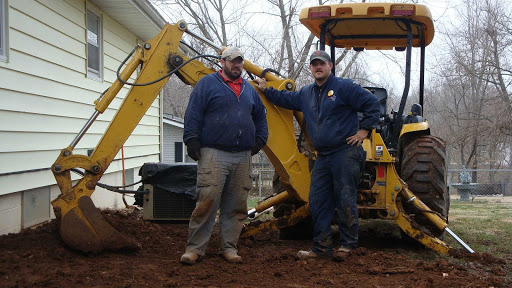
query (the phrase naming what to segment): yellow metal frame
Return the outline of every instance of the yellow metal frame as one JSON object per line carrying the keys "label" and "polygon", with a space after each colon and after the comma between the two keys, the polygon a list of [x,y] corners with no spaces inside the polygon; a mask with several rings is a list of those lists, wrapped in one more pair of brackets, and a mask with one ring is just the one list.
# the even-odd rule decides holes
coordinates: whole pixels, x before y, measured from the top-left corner
{"label": "yellow metal frame", "polygon": [[[300,22],[305,26],[318,38],[320,38],[320,26],[327,21],[335,19],[342,19],[343,21],[337,23],[332,31],[334,35],[339,36],[336,30],[342,31],[342,35],[349,36],[344,38],[335,40],[335,46],[349,49],[353,47],[363,47],[367,49],[385,50],[395,47],[406,47],[406,41],[403,37],[406,33],[403,28],[392,21],[385,22],[381,20],[407,19],[419,23],[425,35],[425,46],[429,45],[433,39],[434,35],[434,29],[431,12],[425,5],[418,4],[380,3],[348,3],[346,4],[335,4],[309,7],[301,10],[299,18]],[[391,11],[392,7],[398,8],[400,6],[405,6],[414,11],[413,16],[392,16]],[[326,9],[330,11],[330,16],[318,17],[310,17],[310,12],[319,9]],[[413,38],[412,43],[413,47],[421,47],[420,38]],[[392,38],[375,38],[374,35],[395,35],[400,37]],[[331,39],[326,38],[326,45],[333,46]],[[417,34],[421,31],[415,30],[414,33]],[[366,35],[370,37],[359,37]],[[366,21],[357,21],[362,19]]]}
{"label": "yellow metal frame", "polygon": [[[260,94],[261,99],[267,110],[267,120],[269,135],[266,145],[263,149],[276,171],[281,176],[281,181],[287,191],[291,196],[307,202],[308,200],[310,181],[310,174],[307,156],[299,152],[296,146],[296,139],[293,119],[295,115],[300,124],[302,121],[302,113],[278,107],[269,102],[258,89],[256,89]],[[264,76],[267,81],[267,87],[272,87],[278,90],[295,90],[295,84],[293,80],[289,79],[284,80],[275,75],[267,72]],[[254,75],[261,75],[264,71],[264,69],[252,63],[248,60],[244,58],[244,69]],[[256,207],[258,212],[264,211],[267,204]],[[267,203],[275,200],[270,199]]]}
{"label": "yellow metal frame", "polygon": [[400,137],[408,133],[420,131],[427,131],[430,129],[429,124],[426,120],[425,122],[414,123],[404,124],[400,132]]}

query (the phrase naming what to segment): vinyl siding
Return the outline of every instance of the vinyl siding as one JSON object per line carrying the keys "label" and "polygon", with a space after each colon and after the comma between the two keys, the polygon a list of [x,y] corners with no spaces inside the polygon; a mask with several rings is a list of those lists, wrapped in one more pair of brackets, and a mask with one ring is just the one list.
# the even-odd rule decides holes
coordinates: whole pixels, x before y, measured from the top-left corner
{"label": "vinyl siding", "polygon": [[[102,17],[103,49],[103,83],[86,78],[86,28],[85,23],[87,7],[96,8],[84,0],[10,0],[9,5],[9,57],[7,62],[0,62],[0,130],[0,195],[56,184],[54,178],[49,169],[61,150],[69,144],[94,112],[94,102],[104,90],[108,88],[116,78],[115,74],[120,63],[138,42],[138,38],[98,9]],[[125,144],[124,151],[126,169],[141,167],[146,162],[158,162],[160,158],[160,100],[157,98]],[[85,154],[97,145],[129,89],[124,87],[112,102],[110,106],[96,121],[75,149],[74,154]],[[106,174],[120,171],[122,168],[120,152],[107,170]]]}
{"label": "vinyl siding", "polygon": [[[164,128],[163,135],[163,148],[162,155],[163,163],[168,164],[175,163],[175,142],[183,142],[183,128],[176,127],[170,124],[164,123],[163,130]],[[186,152],[186,148],[185,144],[183,147]]]}

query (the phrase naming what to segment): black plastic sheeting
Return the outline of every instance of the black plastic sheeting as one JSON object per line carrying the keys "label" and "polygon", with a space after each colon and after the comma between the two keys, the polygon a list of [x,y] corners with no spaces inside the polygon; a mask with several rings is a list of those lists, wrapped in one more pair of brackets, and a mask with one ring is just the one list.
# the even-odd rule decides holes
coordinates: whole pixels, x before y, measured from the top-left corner
{"label": "black plastic sheeting", "polygon": [[[165,164],[161,163],[146,163],[139,169],[139,176],[141,176],[143,184],[152,184],[154,188],[158,188],[165,191],[182,195],[189,199],[196,200],[196,189],[197,167],[197,163]],[[138,197],[143,195],[141,195],[136,195],[136,201]],[[141,191],[143,188],[139,188]]]}

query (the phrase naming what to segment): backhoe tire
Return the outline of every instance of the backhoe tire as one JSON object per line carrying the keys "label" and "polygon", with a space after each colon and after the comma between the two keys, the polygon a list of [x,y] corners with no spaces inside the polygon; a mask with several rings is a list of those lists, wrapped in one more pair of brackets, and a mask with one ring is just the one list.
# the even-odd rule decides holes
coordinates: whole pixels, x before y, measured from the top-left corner
{"label": "backhoe tire", "polygon": [[[405,148],[402,155],[400,165],[400,176],[408,185],[409,190],[413,192],[419,199],[431,209],[439,213],[447,219],[450,204],[450,200],[446,182],[445,142],[441,139],[435,136],[425,135],[411,141]],[[404,208],[407,213],[416,215],[413,217],[419,225],[426,228],[434,236],[442,239],[443,232],[436,227],[419,211],[407,203],[403,203]]]}

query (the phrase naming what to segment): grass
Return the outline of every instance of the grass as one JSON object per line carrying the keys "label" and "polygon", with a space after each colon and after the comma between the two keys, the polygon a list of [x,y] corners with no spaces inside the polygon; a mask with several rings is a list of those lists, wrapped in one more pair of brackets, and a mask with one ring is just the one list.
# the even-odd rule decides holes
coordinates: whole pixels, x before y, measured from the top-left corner
{"label": "grass", "polygon": [[258,197],[249,196],[247,202],[247,206],[249,210],[253,208],[255,208],[258,203],[259,199]]}
{"label": "grass", "polygon": [[[249,196],[247,201],[247,205],[248,209],[249,210],[256,207],[258,203],[258,201],[260,201],[258,196]],[[272,220],[274,219],[272,212],[267,212],[263,214],[260,214],[257,219],[261,221]],[[248,224],[251,221],[247,221]]]}
{"label": "grass", "polygon": [[[476,198],[473,202],[464,202],[452,201],[449,216],[449,228],[454,232],[468,245],[477,252],[482,252],[489,253],[499,258],[512,255],[512,201],[507,201],[502,197],[497,198],[485,199]],[[445,241],[453,247],[461,247],[452,237],[446,236]]]}

